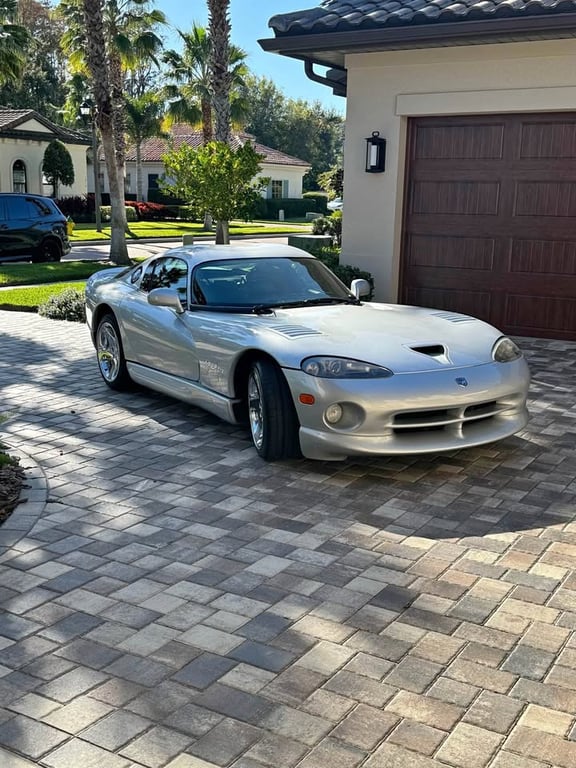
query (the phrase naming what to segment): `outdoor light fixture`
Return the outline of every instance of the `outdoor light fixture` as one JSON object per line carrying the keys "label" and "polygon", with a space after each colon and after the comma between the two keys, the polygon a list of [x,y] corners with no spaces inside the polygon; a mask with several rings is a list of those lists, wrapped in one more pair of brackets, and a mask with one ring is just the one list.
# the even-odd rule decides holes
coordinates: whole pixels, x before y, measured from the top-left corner
{"label": "outdoor light fixture", "polygon": [[366,138],[367,146],[365,171],[368,173],[382,173],[385,169],[386,140],[380,137],[379,131],[373,131],[371,136]]}

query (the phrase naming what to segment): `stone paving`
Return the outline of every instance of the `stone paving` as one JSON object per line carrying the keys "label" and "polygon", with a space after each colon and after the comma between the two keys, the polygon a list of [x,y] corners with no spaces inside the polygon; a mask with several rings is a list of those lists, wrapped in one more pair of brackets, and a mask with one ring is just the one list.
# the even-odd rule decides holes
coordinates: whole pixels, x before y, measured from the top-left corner
{"label": "stone paving", "polygon": [[574,768],[576,764],[576,404],[576,344],[523,340],[534,374],[529,429],[494,446],[424,458],[363,459],[334,464],[303,461],[269,465],[257,459],[246,432],[190,407],[143,390],[126,395],[109,392],[99,377],[87,331],[82,326],[3,311],[0,315],[0,410],[13,415],[3,426],[4,439],[32,455],[45,473],[49,489],[46,506],[34,494],[0,530],[0,765],[4,768],[163,768],[441,768]]}

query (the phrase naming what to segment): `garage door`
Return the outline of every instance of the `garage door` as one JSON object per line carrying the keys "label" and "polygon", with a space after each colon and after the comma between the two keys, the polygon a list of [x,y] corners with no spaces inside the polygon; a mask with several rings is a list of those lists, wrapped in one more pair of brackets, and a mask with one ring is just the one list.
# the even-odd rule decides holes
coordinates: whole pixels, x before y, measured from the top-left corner
{"label": "garage door", "polygon": [[404,302],[474,314],[513,334],[576,340],[576,113],[412,119],[409,129],[407,190],[402,265],[401,297]]}

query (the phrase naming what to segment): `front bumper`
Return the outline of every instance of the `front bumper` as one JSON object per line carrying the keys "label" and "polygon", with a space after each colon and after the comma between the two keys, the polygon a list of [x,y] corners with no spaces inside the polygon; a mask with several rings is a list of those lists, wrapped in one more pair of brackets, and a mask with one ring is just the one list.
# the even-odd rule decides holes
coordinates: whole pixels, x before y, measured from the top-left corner
{"label": "front bumper", "polygon": [[[300,422],[300,442],[302,453],[308,458],[324,460],[341,460],[351,455],[386,455],[431,453],[481,445],[513,435],[525,426],[529,418],[526,403],[530,376],[526,362],[522,359],[508,364],[492,363],[464,368],[395,375],[387,379],[361,380],[342,380],[314,378],[298,370],[284,369],[285,375],[291,390]],[[344,416],[338,425],[329,425],[324,416],[326,408],[335,402],[342,405]],[[303,405],[299,399],[300,394],[314,395],[315,405]]]}

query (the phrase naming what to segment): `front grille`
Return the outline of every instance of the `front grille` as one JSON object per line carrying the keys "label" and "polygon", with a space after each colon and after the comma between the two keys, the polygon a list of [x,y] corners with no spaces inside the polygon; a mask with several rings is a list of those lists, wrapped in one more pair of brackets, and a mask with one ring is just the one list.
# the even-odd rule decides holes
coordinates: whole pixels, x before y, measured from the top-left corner
{"label": "front grille", "polygon": [[485,422],[495,418],[502,413],[510,409],[510,402],[488,401],[466,406],[442,409],[410,411],[399,412],[394,415],[392,423],[393,432],[397,435],[403,435],[445,430],[454,433],[464,434],[467,428],[481,421]]}

